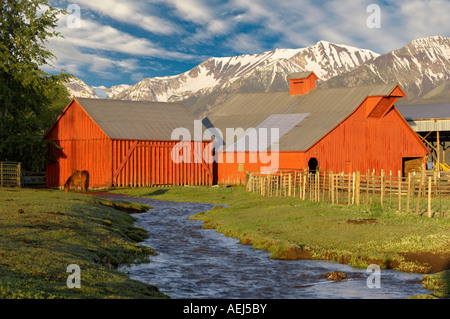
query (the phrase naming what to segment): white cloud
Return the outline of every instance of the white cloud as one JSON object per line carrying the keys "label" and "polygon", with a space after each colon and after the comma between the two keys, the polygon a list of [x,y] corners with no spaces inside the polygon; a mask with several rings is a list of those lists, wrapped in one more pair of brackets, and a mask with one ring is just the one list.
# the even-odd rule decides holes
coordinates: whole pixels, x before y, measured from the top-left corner
{"label": "white cloud", "polygon": [[131,0],[103,0],[99,1],[91,0],[77,0],[77,4],[81,7],[81,10],[90,9],[114,19],[118,21],[137,26],[152,33],[158,34],[169,35],[181,32],[175,24],[151,13],[151,7],[141,1]]}
{"label": "white cloud", "polygon": [[61,16],[56,31],[60,32],[63,37],[54,38],[50,39],[47,48],[57,57],[52,66],[46,66],[43,70],[50,71],[62,69],[79,77],[92,73],[96,74],[106,79],[113,79],[118,77],[122,74],[128,74],[135,79],[138,71],[148,68],[138,59],[147,58],[172,59],[183,61],[195,59],[196,57],[191,55],[172,51],[156,45],[147,39],[136,37],[107,25],[104,25],[98,22],[83,18],[79,28],[70,28],[66,22],[67,16]]}
{"label": "white cloud", "polygon": [[392,0],[380,2],[382,24],[380,29],[372,29],[367,27],[367,19],[371,13],[366,12],[369,5],[378,1],[364,0],[359,1],[349,0],[316,1],[308,0],[279,0],[275,1],[267,0],[254,1],[250,0],[230,0],[234,7],[241,11],[235,17],[236,23],[247,23],[259,25],[262,33],[260,37],[254,38],[264,42],[264,33],[271,34],[279,34],[279,39],[272,47],[301,47],[310,45],[322,40],[366,48],[382,53],[397,49],[413,39],[435,35],[442,35],[447,36],[450,29],[450,0],[434,0],[430,1],[416,0],[396,1]]}
{"label": "white cloud", "polygon": [[97,22],[83,18],[81,22],[80,28],[69,28],[62,19],[57,30],[65,37],[51,40],[57,42],[62,46],[70,44],[77,47],[103,51],[118,52],[136,56],[151,57],[186,60],[194,58],[191,55],[169,51],[163,48],[157,46],[149,40],[142,38],[138,38],[107,25],[103,25]]}
{"label": "white cloud", "polygon": [[254,36],[255,35],[241,33],[234,36],[230,38],[227,42],[228,47],[229,47],[233,48],[235,52],[242,53],[261,53],[265,50],[263,46],[261,44]]}

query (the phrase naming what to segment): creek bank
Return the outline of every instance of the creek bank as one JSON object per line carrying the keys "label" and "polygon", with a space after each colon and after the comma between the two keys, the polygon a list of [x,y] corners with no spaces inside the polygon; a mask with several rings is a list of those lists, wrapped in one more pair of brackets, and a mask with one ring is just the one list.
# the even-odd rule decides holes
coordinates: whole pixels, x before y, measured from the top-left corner
{"label": "creek bank", "polygon": [[[172,202],[143,198],[132,198],[138,202],[150,204],[154,209],[146,213],[133,215],[136,219],[136,226],[146,229],[150,236],[142,243],[155,249],[159,254],[151,258],[151,262],[135,265],[121,269],[133,279],[154,284],[159,287],[160,291],[174,299],[180,298],[219,299],[241,299],[245,298],[264,299],[308,299],[331,298],[361,298],[365,299],[396,298],[406,298],[415,294],[425,294],[426,290],[419,284],[421,276],[417,274],[407,274],[389,270],[383,271],[383,288],[378,290],[368,289],[366,281],[367,276],[366,270],[321,260],[284,260],[268,258],[267,252],[244,245],[240,245],[238,239],[226,236],[214,230],[204,229],[200,220],[189,218],[201,211],[226,211],[226,207],[213,209],[214,205],[209,204],[182,202]],[[335,271],[348,274],[348,279],[332,281],[320,277],[321,274],[330,273]]]}

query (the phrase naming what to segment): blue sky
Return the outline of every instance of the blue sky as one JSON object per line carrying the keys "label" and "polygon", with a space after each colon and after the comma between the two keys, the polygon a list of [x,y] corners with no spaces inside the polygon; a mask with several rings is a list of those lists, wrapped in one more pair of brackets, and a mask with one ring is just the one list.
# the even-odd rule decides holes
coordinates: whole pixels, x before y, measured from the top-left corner
{"label": "blue sky", "polygon": [[[450,0],[408,0],[404,1],[386,0],[337,0],[327,1],[317,0],[152,0],[49,0],[50,5],[60,8],[79,8],[79,21],[76,9],[70,15],[60,17],[57,29],[65,38],[50,39],[47,47],[58,57],[53,63],[54,72],[62,69],[77,76],[90,85],[107,87],[120,84],[133,84],[147,77],[176,75],[187,71],[210,57],[232,56],[243,54],[257,54],[277,48],[303,48],[322,40],[371,50],[382,54],[400,48],[414,39],[438,35],[448,37],[450,32]],[[380,28],[368,28],[367,21],[373,12],[366,12],[369,4],[377,4],[381,10]]]}

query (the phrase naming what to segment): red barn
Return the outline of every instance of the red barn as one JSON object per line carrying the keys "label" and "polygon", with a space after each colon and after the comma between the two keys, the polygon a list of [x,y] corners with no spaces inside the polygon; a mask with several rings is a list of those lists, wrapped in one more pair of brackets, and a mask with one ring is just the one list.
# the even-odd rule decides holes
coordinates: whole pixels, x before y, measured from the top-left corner
{"label": "red barn", "polygon": [[[349,172],[373,170],[379,173],[382,169],[386,172],[404,171],[412,162],[420,167],[429,151],[394,106],[395,102],[406,95],[397,84],[387,84],[348,88],[316,89],[315,81],[319,78],[312,72],[296,73],[288,79],[291,87],[289,92],[237,94],[233,96],[205,119],[203,123],[210,123],[210,130],[222,133],[223,147],[216,150],[218,154],[217,182],[228,184],[244,184],[246,171],[258,172],[279,169],[317,169],[339,172]],[[261,144],[261,133],[258,137],[258,147],[249,147],[245,142],[255,136],[255,131],[262,130],[278,129],[278,138],[269,138],[267,133]],[[233,136],[227,136],[227,128],[243,128]],[[261,145],[266,145],[260,150]]]}
{"label": "red barn", "polygon": [[[194,137],[194,117],[187,107],[180,103],[139,102],[99,99],[74,98],[65,109],[45,135],[45,139],[55,142],[61,149],[56,155],[57,163],[47,163],[47,187],[61,187],[76,170],[86,170],[90,172],[90,187],[101,188],[117,186],[184,185],[204,185],[212,183],[212,175],[213,165],[203,161],[186,160],[182,163],[172,160],[171,151],[180,141],[172,139],[178,128],[186,128]],[[189,142],[193,149],[205,149],[207,143],[200,140]],[[179,134],[175,134],[177,140]],[[194,154],[188,154],[193,158]]]}

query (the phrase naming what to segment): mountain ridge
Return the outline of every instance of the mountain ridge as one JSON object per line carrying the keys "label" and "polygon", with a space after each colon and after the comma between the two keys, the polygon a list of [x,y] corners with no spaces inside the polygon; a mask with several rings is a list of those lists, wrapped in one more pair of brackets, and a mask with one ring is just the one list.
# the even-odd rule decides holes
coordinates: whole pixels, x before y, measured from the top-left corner
{"label": "mountain ridge", "polygon": [[232,93],[283,91],[288,89],[286,78],[292,73],[304,71],[314,71],[319,78],[318,88],[344,87],[379,83],[398,82],[412,100],[420,99],[444,82],[450,80],[450,38],[435,36],[413,40],[403,47],[384,54],[345,45],[336,44],[326,41],[320,41],[306,48],[294,49],[276,49],[258,54],[247,54],[231,57],[212,57],[180,75],[144,79],[133,85],[119,85],[108,89],[103,87],[90,87],[79,79],[75,79],[67,87],[74,96],[99,97],[98,92],[105,92],[101,96],[114,99],[183,102],[198,116],[204,115],[219,105]]}

